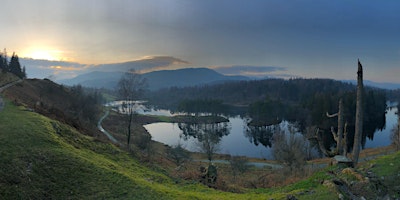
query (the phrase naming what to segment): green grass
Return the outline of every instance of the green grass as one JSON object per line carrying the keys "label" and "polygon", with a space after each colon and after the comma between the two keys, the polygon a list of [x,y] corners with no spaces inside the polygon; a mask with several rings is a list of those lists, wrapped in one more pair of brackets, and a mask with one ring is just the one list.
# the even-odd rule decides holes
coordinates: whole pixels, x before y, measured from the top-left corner
{"label": "green grass", "polygon": [[185,183],[178,185],[165,175],[151,170],[145,167],[129,154],[120,150],[112,145],[100,142],[90,137],[82,135],[70,127],[35,113],[27,111],[21,107],[16,107],[7,102],[6,107],[0,114],[0,199],[44,199],[48,198],[59,199],[99,199],[103,198],[110,199],[229,199],[234,198],[247,199],[248,195],[240,195],[220,192],[206,187],[202,185]]}
{"label": "green grass", "polygon": [[387,176],[398,175],[393,173],[395,172],[399,172],[400,174],[400,152],[396,152],[396,153],[380,157],[380,158],[371,161],[368,163],[376,165],[372,169],[372,171],[379,176]]}
{"label": "green grass", "polygon": [[[23,107],[16,107],[6,100],[6,106],[0,113],[0,199],[272,199],[286,199],[287,194],[292,194],[299,199],[337,199],[337,194],[321,184],[324,180],[334,178],[329,172],[336,169],[331,167],[316,173],[307,179],[285,187],[249,190],[242,194],[223,192],[212,189],[197,183],[182,181],[178,184],[160,170],[156,171],[147,168],[131,155],[112,145],[81,134],[71,127],[33,112],[26,111]],[[393,156],[386,156],[376,161],[376,166],[381,166],[386,169],[375,172],[381,175],[391,174],[395,170],[399,170],[400,155],[398,153]]]}

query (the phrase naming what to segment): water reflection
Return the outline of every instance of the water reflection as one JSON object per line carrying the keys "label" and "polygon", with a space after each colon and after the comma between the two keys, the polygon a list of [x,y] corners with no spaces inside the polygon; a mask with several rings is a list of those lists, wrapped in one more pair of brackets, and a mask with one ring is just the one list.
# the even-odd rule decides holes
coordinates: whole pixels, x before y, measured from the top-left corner
{"label": "water reflection", "polygon": [[182,130],[181,138],[182,138],[186,141],[192,137],[197,139],[197,146],[201,152],[205,153],[210,161],[211,161],[214,154],[220,151],[220,146],[221,138],[230,134],[230,129],[228,123],[198,124],[178,123],[178,127]]}
{"label": "water reflection", "polygon": [[276,126],[246,126],[244,127],[245,131],[244,133],[246,138],[248,138],[250,142],[257,146],[261,143],[263,146],[267,147],[271,147],[272,143],[273,134],[276,130]]}
{"label": "water reflection", "polygon": [[[279,128],[284,129],[292,127],[297,127],[295,124],[285,121],[278,125],[257,127],[247,125],[248,120],[236,115],[236,117],[230,117],[228,123],[208,124],[189,124],[157,123],[144,126],[152,136],[154,140],[170,145],[175,145],[180,142],[187,149],[191,151],[200,151],[199,146],[199,142],[208,141],[218,144],[220,153],[228,153],[234,155],[239,155],[262,158],[273,159],[271,152],[271,148],[273,145],[273,133]],[[376,124],[365,124],[370,127],[365,129],[363,147],[368,148],[373,147],[386,146],[390,144],[390,131],[397,122],[396,107],[387,111],[386,116],[381,116],[380,120],[376,120]],[[325,133],[327,140],[327,146],[333,146],[333,139],[328,139],[332,136],[329,129]],[[349,126],[348,131],[354,131],[354,127]],[[349,144],[353,139],[349,132]],[[305,132],[300,130],[296,132]],[[311,146],[316,145],[311,143]]]}
{"label": "water reflection", "polygon": [[383,146],[387,146],[391,144],[391,140],[390,137],[392,130],[392,128],[396,126],[397,124],[397,114],[396,114],[398,110],[396,107],[389,107],[385,118],[385,123],[383,127],[383,128],[377,130],[373,133],[371,137],[367,137],[364,143],[364,147],[367,148],[373,148]]}

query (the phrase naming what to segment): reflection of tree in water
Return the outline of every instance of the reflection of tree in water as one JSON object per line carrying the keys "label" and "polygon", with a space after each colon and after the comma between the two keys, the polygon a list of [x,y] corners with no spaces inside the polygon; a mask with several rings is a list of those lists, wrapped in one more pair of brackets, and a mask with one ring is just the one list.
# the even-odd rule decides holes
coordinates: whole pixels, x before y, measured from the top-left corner
{"label": "reflection of tree in water", "polygon": [[[363,131],[361,141],[361,145],[364,150],[367,139],[372,140],[374,139],[375,133],[376,131],[385,129],[386,123],[386,109],[382,109],[372,114],[365,117],[364,116]],[[348,151],[351,151],[353,146],[354,138],[355,126],[352,118],[349,117],[350,121],[349,125],[347,127],[347,147]],[[326,128],[322,137],[325,145],[327,147],[335,147],[336,143],[333,138],[332,134],[330,134],[330,129]]]}
{"label": "reflection of tree in water", "polygon": [[249,125],[244,127],[245,131],[244,130],[245,135],[249,140],[249,141],[257,146],[261,143],[263,146],[267,147],[271,147],[273,143],[273,141],[272,141],[274,133],[282,131],[286,131],[294,133],[294,132],[298,132],[299,128],[298,129],[299,125],[297,123],[293,123],[285,122],[286,123],[281,123],[273,125],[265,126],[253,126]]}
{"label": "reflection of tree in water", "polygon": [[245,135],[249,140],[249,141],[257,146],[261,143],[263,146],[267,147],[271,147],[272,143],[271,142],[273,137],[273,133],[278,129],[280,128],[278,123],[278,125],[266,126],[245,126]]}
{"label": "reflection of tree in water", "polygon": [[373,140],[375,132],[378,130],[382,130],[385,128],[386,124],[386,119],[385,112],[381,111],[380,113],[377,113],[377,115],[370,119],[369,116],[366,116],[367,120],[364,121],[364,130],[363,132],[361,144],[362,144],[362,148],[365,148],[366,140],[366,138]]}
{"label": "reflection of tree in water", "polygon": [[178,123],[178,127],[182,130],[182,136],[184,140],[186,140],[191,137],[198,139],[200,142],[207,135],[209,135],[219,141],[224,136],[229,135],[230,131],[230,128],[227,123],[202,124],[186,123]]}
{"label": "reflection of tree in water", "polygon": [[219,151],[219,144],[222,137],[230,134],[230,128],[227,123],[202,124],[195,124],[179,123],[178,126],[182,131],[181,137],[185,140],[189,139],[191,137],[198,139],[198,146],[202,152],[206,154],[209,161],[211,161],[213,154]]}

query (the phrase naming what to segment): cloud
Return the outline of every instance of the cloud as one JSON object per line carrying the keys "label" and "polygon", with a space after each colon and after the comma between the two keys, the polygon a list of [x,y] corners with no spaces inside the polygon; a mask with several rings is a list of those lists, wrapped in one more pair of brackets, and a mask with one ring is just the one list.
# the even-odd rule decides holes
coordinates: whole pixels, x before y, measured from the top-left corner
{"label": "cloud", "polygon": [[266,66],[254,66],[238,65],[235,65],[231,66],[215,66],[209,67],[212,69],[216,71],[225,75],[238,75],[254,77],[263,77],[273,75],[278,75],[277,72],[283,72],[288,70],[284,67]]}
{"label": "cloud", "polygon": [[153,71],[165,69],[172,69],[181,68],[189,65],[190,63],[181,59],[169,56],[148,56],[137,60],[121,63],[93,65],[88,69],[91,71],[120,71],[124,72],[129,70],[134,69],[139,72],[143,73]]}
{"label": "cloud", "polygon": [[63,79],[64,78],[70,78],[76,76],[76,74],[84,70],[89,66],[73,62],[61,61],[54,61],[38,59],[26,58],[20,58],[20,61],[21,65],[25,66],[27,71],[27,74],[29,78],[45,78],[54,77]]}
{"label": "cloud", "polygon": [[133,61],[119,63],[107,64],[89,65],[77,63],[75,62],[59,61],[41,60],[29,58],[20,58],[20,63],[24,66],[26,66],[27,72],[29,78],[47,78],[51,77],[59,80],[63,79],[72,78],[80,74],[81,74],[93,71],[124,72],[134,69],[139,72],[142,73],[159,70],[168,69],[175,69],[180,68],[187,67],[190,63],[181,59],[169,56],[149,56]]}

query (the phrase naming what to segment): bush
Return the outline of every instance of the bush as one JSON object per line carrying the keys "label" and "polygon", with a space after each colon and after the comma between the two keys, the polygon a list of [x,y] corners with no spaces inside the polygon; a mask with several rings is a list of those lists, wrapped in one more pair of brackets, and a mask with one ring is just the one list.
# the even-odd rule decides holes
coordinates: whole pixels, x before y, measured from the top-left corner
{"label": "bush", "polygon": [[230,160],[229,161],[231,167],[232,173],[235,179],[238,174],[241,174],[245,172],[249,169],[250,166],[248,164],[248,159],[245,157],[236,156],[232,156]]}
{"label": "bush", "polygon": [[175,164],[179,167],[180,166],[187,161],[190,160],[190,154],[183,148],[181,144],[177,144],[177,145],[167,149],[167,157],[171,160],[173,160]]}
{"label": "bush", "polygon": [[279,127],[274,134],[273,140],[274,142],[273,147],[273,155],[277,161],[287,168],[292,172],[295,170],[302,169],[306,163],[306,154],[307,156],[306,147],[306,142],[305,138],[298,134],[294,133],[294,131],[290,131],[290,133],[286,133],[282,130]]}
{"label": "bush", "polygon": [[399,150],[400,148],[400,119],[399,117],[399,122],[392,130],[391,139],[392,143],[396,148],[396,150]]}

